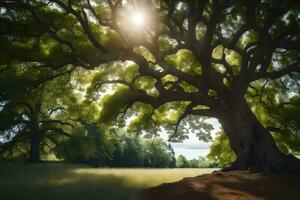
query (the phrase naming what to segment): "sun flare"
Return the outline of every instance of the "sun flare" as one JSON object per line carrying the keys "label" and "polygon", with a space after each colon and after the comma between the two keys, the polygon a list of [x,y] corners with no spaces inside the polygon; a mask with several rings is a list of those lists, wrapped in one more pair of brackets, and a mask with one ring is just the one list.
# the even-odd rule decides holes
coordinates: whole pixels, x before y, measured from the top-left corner
{"label": "sun flare", "polygon": [[133,23],[131,24],[137,28],[141,28],[141,27],[145,26],[146,17],[144,12],[140,11],[135,11],[131,14],[130,18],[130,22]]}

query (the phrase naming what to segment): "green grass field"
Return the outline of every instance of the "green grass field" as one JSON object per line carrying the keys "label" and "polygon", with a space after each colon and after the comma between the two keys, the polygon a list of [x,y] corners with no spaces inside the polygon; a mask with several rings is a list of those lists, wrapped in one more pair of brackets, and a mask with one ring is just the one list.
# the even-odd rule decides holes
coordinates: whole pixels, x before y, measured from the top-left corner
{"label": "green grass field", "polygon": [[0,199],[5,200],[11,200],[16,199],[25,200],[56,200],[60,199],[67,200],[126,200],[139,199],[139,191],[144,188],[156,186],[165,183],[175,182],[185,177],[191,177],[200,175],[206,173],[210,173],[215,169],[114,169],[92,168],[80,165],[52,164],[23,165],[9,164],[0,164]]}

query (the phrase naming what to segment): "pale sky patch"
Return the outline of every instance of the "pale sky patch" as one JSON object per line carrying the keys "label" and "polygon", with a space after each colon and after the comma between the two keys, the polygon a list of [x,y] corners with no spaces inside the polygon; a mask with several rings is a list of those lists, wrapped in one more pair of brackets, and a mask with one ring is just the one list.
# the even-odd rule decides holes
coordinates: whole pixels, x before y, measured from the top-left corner
{"label": "pale sky patch", "polygon": [[[211,142],[207,142],[199,141],[195,134],[189,133],[189,138],[185,140],[181,143],[171,143],[175,153],[175,156],[178,157],[179,155],[183,155],[188,159],[196,159],[200,157],[198,156],[205,157],[206,157],[209,152],[209,147],[210,149]],[[212,118],[207,120],[207,122],[213,125],[214,129],[211,134],[214,139],[216,135],[216,134],[220,129],[221,125],[219,123],[217,119]],[[167,134],[165,133],[161,133],[161,137],[165,140],[167,141]]]}

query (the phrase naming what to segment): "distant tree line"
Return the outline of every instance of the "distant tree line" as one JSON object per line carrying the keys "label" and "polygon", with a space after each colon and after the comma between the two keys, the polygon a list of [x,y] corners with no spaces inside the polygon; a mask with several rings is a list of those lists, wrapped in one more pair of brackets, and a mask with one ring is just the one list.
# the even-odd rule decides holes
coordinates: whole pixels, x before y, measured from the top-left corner
{"label": "distant tree line", "polygon": [[[157,137],[149,138],[145,138],[135,133],[130,133],[123,131],[112,129],[108,133],[102,132],[94,124],[86,124],[87,131],[86,134],[73,133],[71,137],[61,141],[61,143],[48,151],[43,151],[41,156],[42,160],[47,160],[54,155],[58,160],[69,163],[81,163],[91,165],[95,167],[126,167],[161,168],[171,168],[176,167],[176,161],[174,152],[172,146],[163,141],[162,139]],[[25,161],[30,157],[29,152],[21,152],[13,154],[9,151],[3,151],[7,144],[3,143],[0,147],[2,147],[2,153],[0,159],[14,161]]]}
{"label": "distant tree line", "polygon": [[201,156],[197,159],[193,159],[189,160],[184,156],[183,155],[179,155],[176,161],[176,167],[179,168],[218,168],[219,166],[219,164],[217,162],[211,161],[204,157],[201,157]]}
{"label": "distant tree line", "polygon": [[93,133],[88,134],[87,137],[76,137],[67,141],[62,145],[61,145],[55,150],[57,157],[66,161],[78,163],[86,163],[98,167],[102,166],[109,167],[129,167],[162,168],[169,168],[175,167],[176,163],[175,155],[172,147],[161,139],[156,137],[147,139],[135,134],[131,134],[126,132],[118,131],[111,129],[109,136],[103,137],[101,139],[101,134]]}

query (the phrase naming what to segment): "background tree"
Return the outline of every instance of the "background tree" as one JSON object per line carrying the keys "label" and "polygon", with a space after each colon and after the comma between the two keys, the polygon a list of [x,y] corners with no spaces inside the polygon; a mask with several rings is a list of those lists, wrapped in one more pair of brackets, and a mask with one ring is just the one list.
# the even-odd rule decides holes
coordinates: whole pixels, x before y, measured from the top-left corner
{"label": "background tree", "polygon": [[189,167],[189,163],[187,159],[186,160],[185,156],[181,155],[179,155],[176,162],[176,167],[179,168],[188,168]]}
{"label": "background tree", "polygon": [[[250,102],[252,97],[247,95],[253,87],[262,91],[265,79],[272,83],[284,77],[287,82],[300,82],[295,76],[299,71],[299,3],[295,1],[250,1],[227,0],[201,1],[168,0],[154,1],[86,1],[71,1],[49,0],[50,1],[6,2],[0,4],[2,8],[1,17],[2,22],[9,32],[2,33],[8,54],[7,58],[13,58],[22,62],[32,61],[42,63],[48,62],[49,55],[56,55],[58,60],[51,60],[53,67],[69,64],[90,69],[103,64],[103,72],[96,78],[90,88],[95,93],[102,87],[113,84],[115,92],[103,106],[104,111],[111,108],[110,112],[105,111],[100,120],[110,120],[114,113],[125,112],[130,105],[137,114],[136,126],[142,128],[154,128],[157,122],[168,124],[165,129],[176,131],[170,138],[182,140],[186,137],[184,129],[195,130],[199,138],[206,140],[211,139],[206,131],[212,129],[196,116],[214,117],[219,120],[229,140],[231,148],[236,155],[236,159],[229,169],[248,169],[271,172],[280,171],[295,172],[300,170],[300,161],[291,155],[286,155],[279,150],[270,131],[263,122],[254,114],[255,110]],[[12,54],[15,44],[10,39],[14,33],[20,38],[35,39],[41,35],[53,43],[48,54],[35,55],[31,53],[23,54]],[[128,25],[129,13],[142,10],[149,18],[140,31],[132,31],[132,27]],[[12,24],[30,25],[33,29],[23,32],[18,29],[12,29]],[[112,72],[116,64],[121,65],[123,70]],[[6,69],[9,62],[5,57],[2,62]],[[38,48],[44,47],[39,43]],[[29,34],[33,30],[34,34]]]}
{"label": "background tree", "polygon": [[[51,151],[55,141],[60,137],[68,137],[69,135],[64,129],[68,126],[73,126],[66,120],[61,120],[57,115],[57,111],[62,108],[62,103],[70,102],[71,95],[69,86],[62,88],[57,86],[61,84],[65,84],[67,78],[62,74],[68,74],[67,71],[63,71],[54,73],[48,72],[47,76],[42,72],[33,64],[27,65],[22,66],[18,65],[12,66],[1,73],[0,77],[1,105],[0,115],[1,119],[0,130],[1,137],[6,137],[6,143],[1,148],[1,152],[5,158],[21,156],[27,156],[27,151],[29,155],[29,161],[34,162],[40,162],[40,152]],[[53,92],[54,88],[58,88]],[[56,78],[55,80],[50,80]]]}
{"label": "background tree", "polygon": [[108,166],[108,164],[111,160],[114,154],[114,148],[111,140],[109,136],[97,124],[90,123],[90,124],[81,120],[81,124],[84,126],[78,126],[77,128],[73,128],[71,132],[71,137],[61,141],[57,146],[56,144],[54,151],[57,158],[63,160],[67,162],[78,163],[83,163],[90,164],[96,167],[101,166]]}
{"label": "background tree", "polygon": [[117,167],[141,167],[158,168],[162,168],[175,167],[176,159],[172,147],[165,142],[160,138],[150,138],[146,139],[135,133],[126,132],[120,129],[109,129],[113,134],[114,138],[112,138],[111,143],[114,148],[113,155],[111,160],[108,164],[108,166]]}
{"label": "background tree", "polygon": [[145,139],[144,144],[144,148],[145,156],[144,161],[145,159],[144,167],[162,168],[165,167],[175,167],[176,162],[175,155],[173,149],[170,144],[165,143],[161,138],[152,138],[150,139]]}
{"label": "background tree", "polygon": [[235,154],[234,153],[231,149],[230,147],[229,140],[223,131],[220,131],[218,135],[213,141],[212,145],[211,145],[209,154],[207,156],[208,159],[210,160],[218,163],[220,167],[224,167],[228,165],[233,162],[236,158]]}

